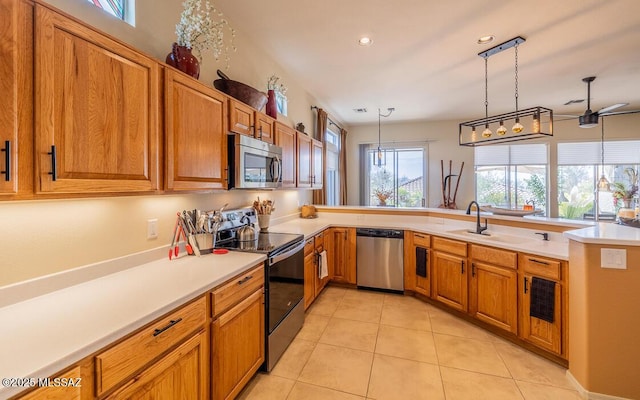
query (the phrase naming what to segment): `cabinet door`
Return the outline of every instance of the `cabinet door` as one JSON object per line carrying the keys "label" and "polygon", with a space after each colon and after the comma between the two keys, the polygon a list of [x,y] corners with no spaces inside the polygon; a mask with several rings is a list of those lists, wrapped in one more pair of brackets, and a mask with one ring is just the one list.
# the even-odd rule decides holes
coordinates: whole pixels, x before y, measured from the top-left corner
{"label": "cabinet door", "polygon": [[437,251],[432,251],[433,262],[433,280],[434,298],[455,309],[466,312],[468,295],[467,272],[466,258],[461,257]]}
{"label": "cabinet door", "polygon": [[39,387],[18,398],[21,400],[85,400],[94,399],[93,388],[93,364],[90,356],[73,367],[51,378],[49,382],[53,383],[55,378],[66,378],[68,383],[74,383],[67,386],[49,386]]}
{"label": "cabinet door", "polygon": [[159,80],[159,66],[157,62],[87,27],[37,4],[35,5],[35,103],[36,111],[35,128],[36,192],[74,193],[99,192],[137,192],[157,190],[159,185]]}
{"label": "cabinet door", "polygon": [[276,121],[276,145],[280,146],[283,152],[282,159],[282,188],[289,188],[296,187],[296,131]]}
{"label": "cabinet door", "polygon": [[297,139],[296,141],[297,145],[297,171],[296,175],[297,179],[297,187],[311,187],[312,178],[311,147],[311,138],[302,132],[296,131]]}
{"label": "cabinet door", "polygon": [[165,83],[165,94],[166,164],[166,189],[173,190],[227,189],[227,148],[226,109],[226,97],[218,92],[181,73],[167,69]]}
{"label": "cabinet door", "polygon": [[473,316],[485,322],[507,331],[517,334],[517,272],[513,269],[503,268],[484,263],[473,261],[471,265],[470,298],[470,311]]}
{"label": "cabinet door", "polygon": [[255,120],[257,128],[255,134],[256,138],[265,142],[273,144],[275,140],[274,127],[275,120],[272,118],[262,113],[255,111]]}
{"label": "cabinet door", "polygon": [[323,184],[324,170],[323,157],[324,153],[323,146],[322,142],[312,139],[312,166],[311,179],[312,187],[317,189],[322,188]]}
{"label": "cabinet door", "polygon": [[521,274],[519,288],[520,312],[520,336],[524,339],[540,347],[559,354],[563,354],[562,341],[562,291],[563,289],[561,284],[556,282],[554,293],[554,321],[553,323],[530,316],[531,286],[533,275],[529,274]]}
{"label": "cabinet door", "polygon": [[264,302],[262,288],[248,297],[240,303],[223,314],[213,322],[212,341],[213,345],[212,379],[213,400],[234,399],[264,361]]}
{"label": "cabinet door", "polygon": [[249,106],[236,100],[229,98],[229,130],[233,132],[250,136],[254,136],[253,130],[254,126],[254,110]]}
{"label": "cabinet door", "polygon": [[107,397],[108,400],[123,399],[139,400],[166,399],[185,399],[204,400],[209,398],[208,391],[208,330],[203,330],[168,354],[135,377],[126,385]]}
{"label": "cabinet door", "polygon": [[33,164],[32,160],[33,142],[32,134],[33,106],[33,83],[32,79],[33,67],[32,41],[33,11],[32,6],[23,1],[7,0],[0,0],[0,70],[0,133],[0,199],[13,198],[18,194],[31,195],[33,190]]}
{"label": "cabinet door", "polygon": [[316,264],[316,256],[314,250],[308,254],[304,256],[304,305],[305,311],[311,304],[315,298],[315,292],[317,271]]}
{"label": "cabinet door", "polygon": [[331,246],[328,250],[330,276],[333,281],[341,283],[356,284],[356,239],[355,228],[331,228],[329,233]]}

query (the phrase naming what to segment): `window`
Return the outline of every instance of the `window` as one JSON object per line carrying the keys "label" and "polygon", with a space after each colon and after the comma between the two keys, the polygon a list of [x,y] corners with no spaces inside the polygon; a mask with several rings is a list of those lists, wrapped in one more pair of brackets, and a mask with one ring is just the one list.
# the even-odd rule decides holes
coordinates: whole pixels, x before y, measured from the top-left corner
{"label": "window", "polygon": [[604,143],[604,156],[605,160],[604,171],[602,167],[601,148],[602,144],[598,142],[558,143],[558,201],[559,217],[573,219],[594,219],[596,211],[599,220],[614,220],[619,208],[624,206],[624,200],[614,196],[614,192],[600,192],[596,190],[598,180],[603,173],[615,189],[631,189],[633,184],[630,180],[629,170],[638,172],[640,168],[640,141],[610,141]]}
{"label": "window", "polygon": [[524,204],[532,204],[544,214],[548,214],[547,202],[548,192],[547,188],[548,150],[547,144],[528,144],[524,145],[494,145],[475,148],[475,181],[476,199],[480,205],[490,205],[503,208],[521,209]]}
{"label": "window", "polygon": [[326,177],[325,188],[327,196],[327,205],[331,205],[335,206],[340,204],[340,184],[339,163],[340,141],[340,134],[335,132],[328,128],[325,134],[326,158],[325,162],[326,170]]}
{"label": "window", "polygon": [[116,17],[134,26],[134,15],[135,13],[134,0],[86,0],[99,8]]}
{"label": "window", "polygon": [[363,201],[364,205],[398,207],[425,207],[427,181],[425,177],[427,176],[427,150],[425,145],[389,146],[382,147],[382,160],[378,166],[377,145],[371,144],[363,147],[364,175],[364,192]]}

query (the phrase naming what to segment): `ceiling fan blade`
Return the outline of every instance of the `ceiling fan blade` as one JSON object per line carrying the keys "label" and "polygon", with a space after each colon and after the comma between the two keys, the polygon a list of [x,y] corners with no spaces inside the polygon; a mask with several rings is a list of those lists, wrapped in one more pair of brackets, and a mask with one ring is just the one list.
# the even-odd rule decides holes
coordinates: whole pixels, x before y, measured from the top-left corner
{"label": "ceiling fan blade", "polygon": [[566,116],[560,116],[560,118],[556,118],[555,114],[554,116],[554,122],[566,121],[570,120],[574,120],[580,117],[574,116],[570,116],[564,115]]}
{"label": "ceiling fan blade", "polygon": [[557,117],[565,118],[568,119],[572,119],[579,118],[579,115],[567,114],[554,114],[554,118]]}
{"label": "ceiling fan blade", "polygon": [[601,114],[607,113],[621,107],[627,106],[630,103],[618,103],[613,105],[612,105],[603,108],[598,111],[598,114],[603,115]]}
{"label": "ceiling fan blade", "polygon": [[627,114],[631,114],[640,113],[640,110],[630,110],[626,111],[621,111],[613,112],[599,113],[600,116],[620,115]]}

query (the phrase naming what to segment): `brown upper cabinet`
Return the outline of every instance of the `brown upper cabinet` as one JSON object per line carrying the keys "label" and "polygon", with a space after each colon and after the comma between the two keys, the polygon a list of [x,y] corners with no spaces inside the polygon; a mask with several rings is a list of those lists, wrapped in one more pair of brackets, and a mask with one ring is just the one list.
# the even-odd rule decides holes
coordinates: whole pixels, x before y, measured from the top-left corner
{"label": "brown upper cabinet", "polygon": [[260,112],[255,111],[255,121],[256,127],[255,134],[255,138],[274,145],[275,139],[275,119]]}
{"label": "brown upper cabinet", "polygon": [[159,111],[160,107],[159,82],[159,66],[157,62],[106,36],[82,24],[36,3],[35,8],[35,146],[36,193],[152,192],[159,188]]}
{"label": "brown upper cabinet", "polygon": [[2,43],[0,47],[0,114],[0,182],[0,199],[10,199],[31,195],[33,190],[33,165],[31,157],[33,146],[32,134],[33,130],[32,122],[33,112],[32,89],[33,41],[32,31],[33,7],[25,2],[12,0],[0,0],[0,39]]}
{"label": "brown upper cabinet", "polygon": [[249,106],[233,98],[229,98],[229,131],[250,136],[254,136],[254,114],[255,110]]}
{"label": "brown upper cabinet", "polygon": [[310,188],[312,181],[312,140],[309,136],[302,132],[296,131],[297,162],[296,185],[299,188]]}
{"label": "brown upper cabinet", "polygon": [[275,124],[276,129],[275,144],[282,148],[282,188],[296,188],[296,131],[293,129],[277,121]]}
{"label": "brown upper cabinet", "polygon": [[227,189],[227,136],[226,117],[227,107],[226,96],[175,70],[167,68],[165,75],[165,111],[166,147],[165,171],[166,189],[175,190]]}

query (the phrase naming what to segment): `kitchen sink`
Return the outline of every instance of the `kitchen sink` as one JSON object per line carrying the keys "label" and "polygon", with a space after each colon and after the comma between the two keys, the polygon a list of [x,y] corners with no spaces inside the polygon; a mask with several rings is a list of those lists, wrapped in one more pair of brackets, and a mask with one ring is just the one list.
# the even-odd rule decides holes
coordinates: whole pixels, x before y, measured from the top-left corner
{"label": "kitchen sink", "polygon": [[458,229],[456,230],[447,231],[447,233],[465,236],[471,238],[475,238],[483,240],[505,243],[510,243],[515,244],[524,243],[530,240],[524,237],[498,233],[489,232],[485,231],[481,234],[476,234],[473,230],[467,229]]}

